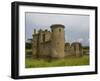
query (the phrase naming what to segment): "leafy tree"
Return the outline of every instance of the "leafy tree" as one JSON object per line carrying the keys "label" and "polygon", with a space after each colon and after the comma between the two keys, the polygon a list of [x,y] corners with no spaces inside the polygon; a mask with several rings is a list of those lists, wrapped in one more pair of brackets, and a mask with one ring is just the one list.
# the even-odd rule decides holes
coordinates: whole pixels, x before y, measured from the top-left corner
{"label": "leafy tree", "polygon": [[27,49],[31,49],[32,47],[32,39],[27,39],[27,40],[25,44],[25,48]]}

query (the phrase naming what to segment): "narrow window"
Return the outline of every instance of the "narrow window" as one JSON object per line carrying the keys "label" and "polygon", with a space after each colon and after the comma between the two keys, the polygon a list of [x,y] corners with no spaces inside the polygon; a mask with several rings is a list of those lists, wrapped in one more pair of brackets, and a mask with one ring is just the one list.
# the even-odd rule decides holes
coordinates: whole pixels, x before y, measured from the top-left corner
{"label": "narrow window", "polygon": [[43,34],[43,42],[45,42],[45,34]]}
{"label": "narrow window", "polygon": [[59,32],[61,32],[61,29],[59,29]]}
{"label": "narrow window", "polygon": [[53,28],[52,31],[53,33]]}

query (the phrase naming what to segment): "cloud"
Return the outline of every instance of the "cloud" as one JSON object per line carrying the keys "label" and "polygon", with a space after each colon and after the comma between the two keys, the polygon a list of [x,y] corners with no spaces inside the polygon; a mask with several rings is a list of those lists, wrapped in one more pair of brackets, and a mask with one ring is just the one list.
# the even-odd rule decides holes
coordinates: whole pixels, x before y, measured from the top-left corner
{"label": "cloud", "polygon": [[84,41],[84,39],[82,38],[80,38],[76,40],[76,42],[80,42],[80,43]]}
{"label": "cloud", "polygon": [[32,33],[34,29],[37,29],[37,32],[40,28],[42,29],[46,29],[50,30],[50,26],[53,24],[63,24],[65,27],[65,40],[70,42],[77,41],[84,43],[82,44],[87,44],[89,43],[85,43],[88,41],[89,37],[89,20],[90,22],[89,18],[90,20],[89,16],[81,15],[76,15],[68,14],[70,15],[66,14],[66,15],[61,14],[63,15],[59,14],[52,14],[36,13],[26,13],[26,31],[25,29],[26,33],[26,41],[28,38],[32,38]]}

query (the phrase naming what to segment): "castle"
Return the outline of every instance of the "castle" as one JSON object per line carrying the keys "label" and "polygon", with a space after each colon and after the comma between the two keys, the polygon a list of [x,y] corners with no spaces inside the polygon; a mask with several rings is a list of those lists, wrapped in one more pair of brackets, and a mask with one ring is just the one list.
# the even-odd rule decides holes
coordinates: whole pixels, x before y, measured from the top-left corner
{"label": "castle", "polygon": [[60,24],[54,24],[50,26],[51,30],[51,31],[46,30],[42,30],[40,29],[37,33],[35,28],[34,30],[32,42],[32,54],[34,57],[41,58],[49,58],[47,57],[52,58],[62,58],[66,57],[71,56],[79,57],[83,55],[82,50],[82,44],[78,42],[73,42],[72,44],[68,43],[65,43],[65,40],[64,27],[65,29],[64,25]]}

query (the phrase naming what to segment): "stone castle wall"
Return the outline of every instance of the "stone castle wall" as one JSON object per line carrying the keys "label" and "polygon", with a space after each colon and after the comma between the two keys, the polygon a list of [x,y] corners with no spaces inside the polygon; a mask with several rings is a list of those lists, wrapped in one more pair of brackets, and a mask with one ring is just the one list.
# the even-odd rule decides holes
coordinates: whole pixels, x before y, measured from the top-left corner
{"label": "stone castle wall", "polygon": [[60,24],[55,24],[51,26],[51,31],[45,30],[44,31],[40,29],[36,34],[36,30],[34,31],[32,43],[32,53],[34,57],[41,58],[48,58],[46,57],[53,58],[62,58],[70,56],[78,56],[76,57],[82,56],[82,47],[81,43],[76,42],[71,44],[69,43],[65,43],[64,36],[65,38],[64,31],[64,26]]}
{"label": "stone castle wall", "polygon": [[79,57],[83,55],[82,47],[81,43],[77,42],[75,42],[71,44],[70,43],[66,43],[65,46],[65,57],[71,56],[75,56]]}

